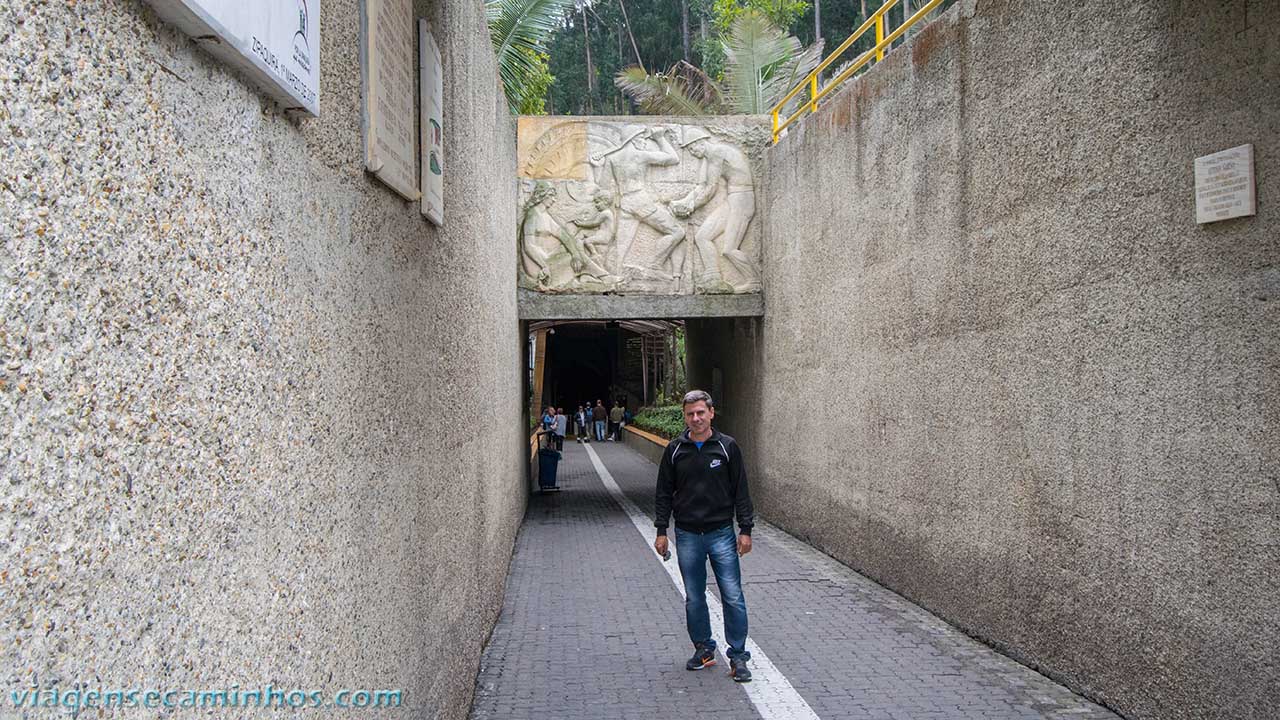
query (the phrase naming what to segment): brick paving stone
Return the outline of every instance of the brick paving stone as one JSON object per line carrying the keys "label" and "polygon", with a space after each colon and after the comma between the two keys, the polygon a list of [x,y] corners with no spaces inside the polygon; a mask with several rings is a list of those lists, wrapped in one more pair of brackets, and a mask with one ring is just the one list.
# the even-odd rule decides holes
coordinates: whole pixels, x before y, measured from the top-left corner
{"label": "brick paving stone", "polygon": [[746,696],[725,674],[723,665],[692,673],[682,667],[692,650],[684,628],[682,598],[653,553],[598,478],[583,447],[568,442],[557,475],[563,490],[553,494],[533,495],[516,543],[502,611],[482,657],[471,717],[478,720],[585,718],[759,718]]}
{"label": "brick paving stone", "polygon": [[[720,666],[691,674],[682,665],[691,649],[684,629],[682,599],[654,554],[603,487],[583,447],[569,442],[558,472],[564,489],[559,494],[534,495],[517,541],[502,612],[482,659],[471,717],[479,720],[516,718],[761,717]],[[936,617],[778,529],[761,521],[754,532],[754,551],[742,561],[752,637],[820,717],[828,720],[882,718],[1114,718],[1118,716],[959,632]],[[592,444],[626,496],[651,515],[656,466],[620,443]]]}

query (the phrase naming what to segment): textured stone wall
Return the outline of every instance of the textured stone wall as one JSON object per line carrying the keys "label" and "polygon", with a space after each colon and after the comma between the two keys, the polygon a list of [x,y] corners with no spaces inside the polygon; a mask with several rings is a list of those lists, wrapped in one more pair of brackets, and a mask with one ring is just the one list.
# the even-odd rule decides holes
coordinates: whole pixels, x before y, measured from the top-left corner
{"label": "textured stone wall", "polygon": [[[725,369],[727,431],[738,434],[754,463],[755,495],[767,517],[1015,657],[1136,718],[1270,718],[1280,706],[1280,545],[1280,441],[1280,84],[1280,4],[1254,1],[1172,3],[1138,0],[1125,3],[963,2],[808,119],[769,153],[765,189],[765,318],[757,340],[723,326],[690,327],[690,372],[703,384],[709,367]],[[1258,216],[1204,226],[1194,223],[1193,158],[1244,143],[1256,146]],[[758,406],[745,422],[734,409]]]}
{"label": "textured stone wall", "polygon": [[481,646],[501,604],[503,578],[525,499],[515,287],[515,132],[497,83],[481,2],[415,2],[418,14],[433,19],[445,61],[446,224],[442,231],[362,170],[358,0],[324,0],[322,16],[322,117],[299,122],[136,0],[59,3],[20,0],[0,5],[0,270],[0,355],[0,659],[5,697],[32,684],[183,688],[404,689],[407,706],[387,717],[465,717]]}

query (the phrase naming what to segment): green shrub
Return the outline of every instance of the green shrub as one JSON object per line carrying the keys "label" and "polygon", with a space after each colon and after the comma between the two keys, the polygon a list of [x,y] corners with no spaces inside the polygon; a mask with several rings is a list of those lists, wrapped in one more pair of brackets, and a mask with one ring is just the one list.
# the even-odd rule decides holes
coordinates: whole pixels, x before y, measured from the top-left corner
{"label": "green shrub", "polygon": [[634,420],[634,424],[639,428],[668,439],[674,438],[684,431],[686,426],[683,417],[683,409],[680,404],[641,408]]}

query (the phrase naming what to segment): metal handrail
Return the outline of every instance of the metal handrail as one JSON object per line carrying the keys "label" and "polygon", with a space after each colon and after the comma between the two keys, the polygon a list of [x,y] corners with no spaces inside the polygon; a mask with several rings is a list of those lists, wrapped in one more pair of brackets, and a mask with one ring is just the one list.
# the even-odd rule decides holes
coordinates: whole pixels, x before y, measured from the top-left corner
{"label": "metal handrail", "polygon": [[[898,4],[898,0],[888,0],[870,17],[771,109],[773,144],[777,143],[782,132],[807,111],[811,113],[817,111],[819,101],[874,58],[878,62],[883,60],[886,50],[909,29],[940,4],[944,0],[930,0],[889,34],[885,35],[886,13]],[[821,72],[833,63],[866,32],[874,26],[876,45],[856,58],[853,63],[819,89],[819,78]],[[797,111],[780,122],[780,114],[785,106],[805,88],[809,89],[809,101],[803,104]]]}

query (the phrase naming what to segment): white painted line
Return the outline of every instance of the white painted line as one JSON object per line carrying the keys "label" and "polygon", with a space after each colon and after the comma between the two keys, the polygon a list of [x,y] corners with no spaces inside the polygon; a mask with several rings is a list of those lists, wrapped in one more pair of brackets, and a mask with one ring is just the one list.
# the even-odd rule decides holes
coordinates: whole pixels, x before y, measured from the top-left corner
{"label": "white painted line", "polygon": [[[752,682],[740,684],[759,713],[764,720],[821,720],[818,716],[753,640],[747,638],[746,647],[751,655]],[[650,517],[625,496],[591,445],[583,445],[587,452],[596,471],[605,487],[619,504],[651,548],[656,538],[656,530]],[[713,636],[721,656],[728,647],[723,635],[723,612],[718,598],[708,590],[707,599]],[[672,554],[671,560],[664,562],[654,553],[653,557],[660,562],[683,597],[687,594],[680,573],[675,544],[673,540],[669,544]]]}

